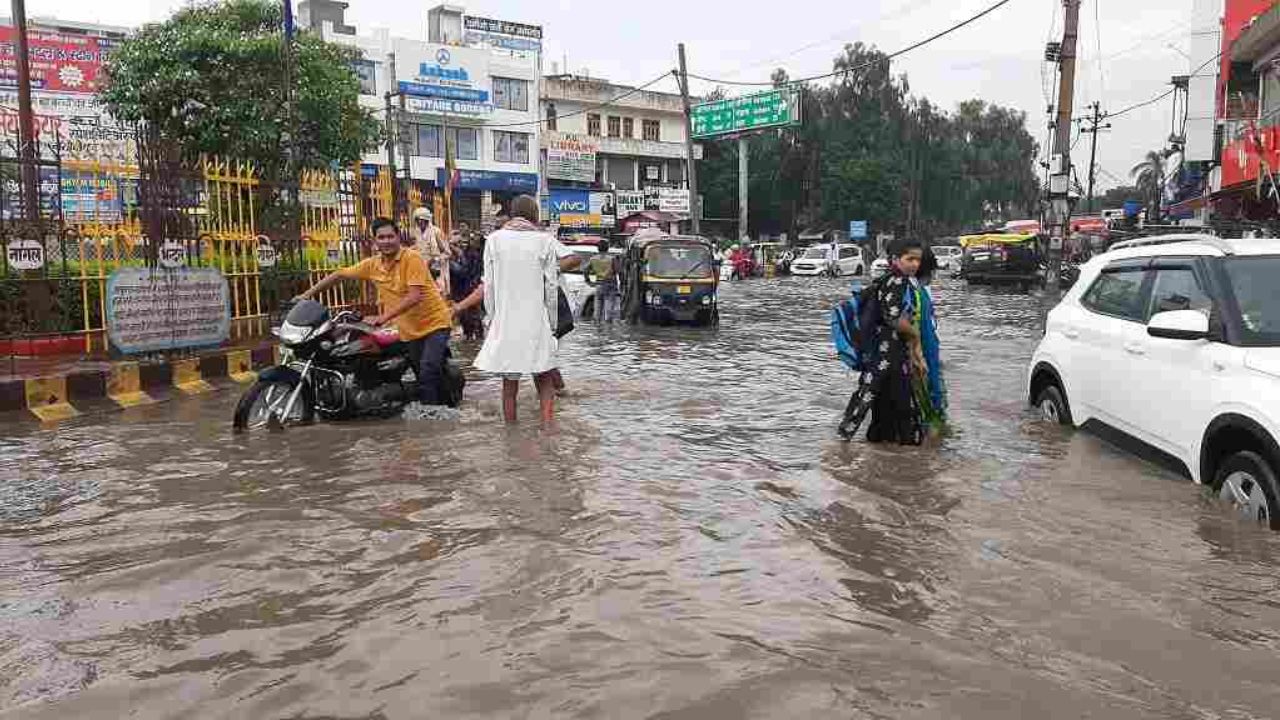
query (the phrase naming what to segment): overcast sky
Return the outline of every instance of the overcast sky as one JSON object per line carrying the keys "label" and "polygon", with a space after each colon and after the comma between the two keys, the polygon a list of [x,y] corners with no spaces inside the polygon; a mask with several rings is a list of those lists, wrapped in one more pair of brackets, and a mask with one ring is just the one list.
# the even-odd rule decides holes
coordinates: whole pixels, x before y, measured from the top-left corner
{"label": "overcast sky", "polygon": [[[545,33],[544,69],[550,73],[553,63],[617,82],[640,84],[675,66],[677,42],[686,43],[690,72],[717,78],[765,81],[774,67],[784,67],[793,77],[825,72],[844,43],[859,41],[893,52],[990,6],[995,0],[794,0],[773,4],[699,0],[639,0],[626,4],[596,0],[476,0],[463,4],[469,14],[542,25]],[[1062,0],[1014,0],[984,19],[895,61],[896,72],[908,74],[912,92],[948,109],[965,99],[977,98],[1025,110],[1030,131],[1043,145],[1046,135],[1045,112],[1052,74],[1042,59],[1046,40],[1062,38]],[[1076,105],[1081,110],[1095,99],[1114,112],[1167,90],[1170,77],[1190,71],[1186,57],[1191,0],[1096,0],[1083,0]],[[1100,187],[1116,185],[1149,149],[1158,149],[1170,133],[1172,108],[1169,99],[1117,119],[1113,130],[1099,138]],[[165,18],[182,0],[27,0],[27,14],[132,26]],[[348,22],[363,32],[377,26],[393,28],[393,35],[425,37],[425,11],[436,2],[416,4],[399,0],[349,0]],[[1088,137],[1078,143],[1074,158],[1081,167],[1088,162]],[[674,80],[654,88],[675,90]],[[710,87],[694,84],[695,93]]]}

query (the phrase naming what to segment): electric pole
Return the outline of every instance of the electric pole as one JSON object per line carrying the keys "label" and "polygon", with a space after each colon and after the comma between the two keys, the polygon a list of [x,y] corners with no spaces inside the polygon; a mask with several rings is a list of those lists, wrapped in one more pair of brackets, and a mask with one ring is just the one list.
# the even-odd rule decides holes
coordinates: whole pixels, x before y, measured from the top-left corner
{"label": "electric pole", "polygon": [[[1100,130],[1106,130],[1111,128],[1111,123],[1101,124],[1109,116],[1100,110],[1100,103],[1096,101],[1091,105],[1091,115],[1081,121],[1081,132],[1091,134],[1091,144],[1086,207],[1086,212],[1092,213],[1093,209],[1094,188],[1096,177],[1096,155],[1098,135]],[[1088,127],[1084,127],[1085,123],[1088,123]]]}
{"label": "electric pole", "polygon": [[749,199],[749,147],[746,136],[738,137],[739,173],[739,240],[749,239],[748,219]]}
{"label": "electric pole", "polygon": [[685,117],[687,170],[690,199],[690,210],[692,218],[692,230],[695,235],[700,234],[700,221],[701,211],[698,190],[696,165],[693,140],[690,96],[684,44],[678,44],[679,67],[679,81]]}
{"label": "electric pole", "polygon": [[34,118],[31,100],[30,77],[25,0],[12,0],[11,6],[17,39],[16,56],[17,84],[19,107],[19,153],[20,157],[24,218],[31,221],[39,220],[40,206]]}
{"label": "electric pole", "polygon": [[1061,269],[1063,240],[1070,226],[1069,181],[1071,173],[1070,141],[1074,98],[1074,84],[1079,16],[1081,0],[1063,0],[1065,11],[1064,33],[1059,56],[1060,80],[1057,118],[1054,128],[1053,156],[1050,161],[1050,178],[1048,218],[1049,243],[1047,288],[1055,292],[1059,289],[1059,276]]}

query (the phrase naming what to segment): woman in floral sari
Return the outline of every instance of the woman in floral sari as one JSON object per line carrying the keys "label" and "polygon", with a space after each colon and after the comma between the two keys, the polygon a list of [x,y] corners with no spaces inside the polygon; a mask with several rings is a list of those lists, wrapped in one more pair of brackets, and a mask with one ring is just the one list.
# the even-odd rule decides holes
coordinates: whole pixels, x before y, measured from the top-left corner
{"label": "woman in floral sari", "polygon": [[[851,397],[838,430],[845,439],[851,438],[870,414],[867,441],[917,445],[945,421],[940,369],[931,299],[927,289],[916,279],[926,252],[920,241],[904,239],[890,247],[891,271],[872,285],[878,321],[869,331],[875,333],[867,345],[858,387]],[[936,370],[931,373],[927,354],[933,355]]]}

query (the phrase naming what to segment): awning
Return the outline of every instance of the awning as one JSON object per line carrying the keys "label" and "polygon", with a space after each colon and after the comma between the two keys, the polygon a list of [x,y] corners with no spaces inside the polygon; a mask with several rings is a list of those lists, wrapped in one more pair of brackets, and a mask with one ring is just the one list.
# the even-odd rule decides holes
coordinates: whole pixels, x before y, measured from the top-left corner
{"label": "awning", "polygon": [[1251,25],[1238,37],[1231,50],[1231,61],[1236,62],[1256,62],[1269,54],[1280,45],[1280,5],[1276,5],[1265,13],[1257,17]]}

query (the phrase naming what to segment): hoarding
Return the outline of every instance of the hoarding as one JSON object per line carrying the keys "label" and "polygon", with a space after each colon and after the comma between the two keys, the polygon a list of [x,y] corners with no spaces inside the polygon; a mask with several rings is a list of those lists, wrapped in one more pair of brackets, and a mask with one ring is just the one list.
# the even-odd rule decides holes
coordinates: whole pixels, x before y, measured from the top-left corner
{"label": "hoarding", "polygon": [[690,110],[693,138],[705,138],[800,124],[800,112],[799,91],[794,88],[780,88],[750,95],[694,105]]}
{"label": "hoarding", "polygon": [[[71,93],[94,94],[98,89],[98,76],[110,50],[116,44],[115,40],[100,37],[65,33],[32,27],[28,29],[27,38],[32,89]],[[16,30],[11,25],[0,26],[0,86],[15,87],[17,78],[16,49]]]}
{"label": "hoarding", "polygon": [[659,197],[658,210],[670,213],[679,213],[686,214],[690,212],[690,190],[681,188],[668,188],[664,187],[659,189]]}
{"label": "hoarding", "polygon": [[645,198],[645,193],[642,191],[627,191],[621,190],[615,192],[617,211],[619,216],[624,218],[628,216],[642,212],[646,209]]}
{"label": "hoarding", "polygon": [[546,153],[546,163],[545,174],[547,178],[590,183],[594,181],[596,176],[597,153],[599,152],[599,140],[592,137],[565,133],[544,133],[542,140]]}
{"label": "hoarding", "polygon": [[613,227],[616,223],[616,205],[611,192],[594,192],[583,189],[550,188],[548,208],[550,221],[563,227],[586,228],[602,228]]}

